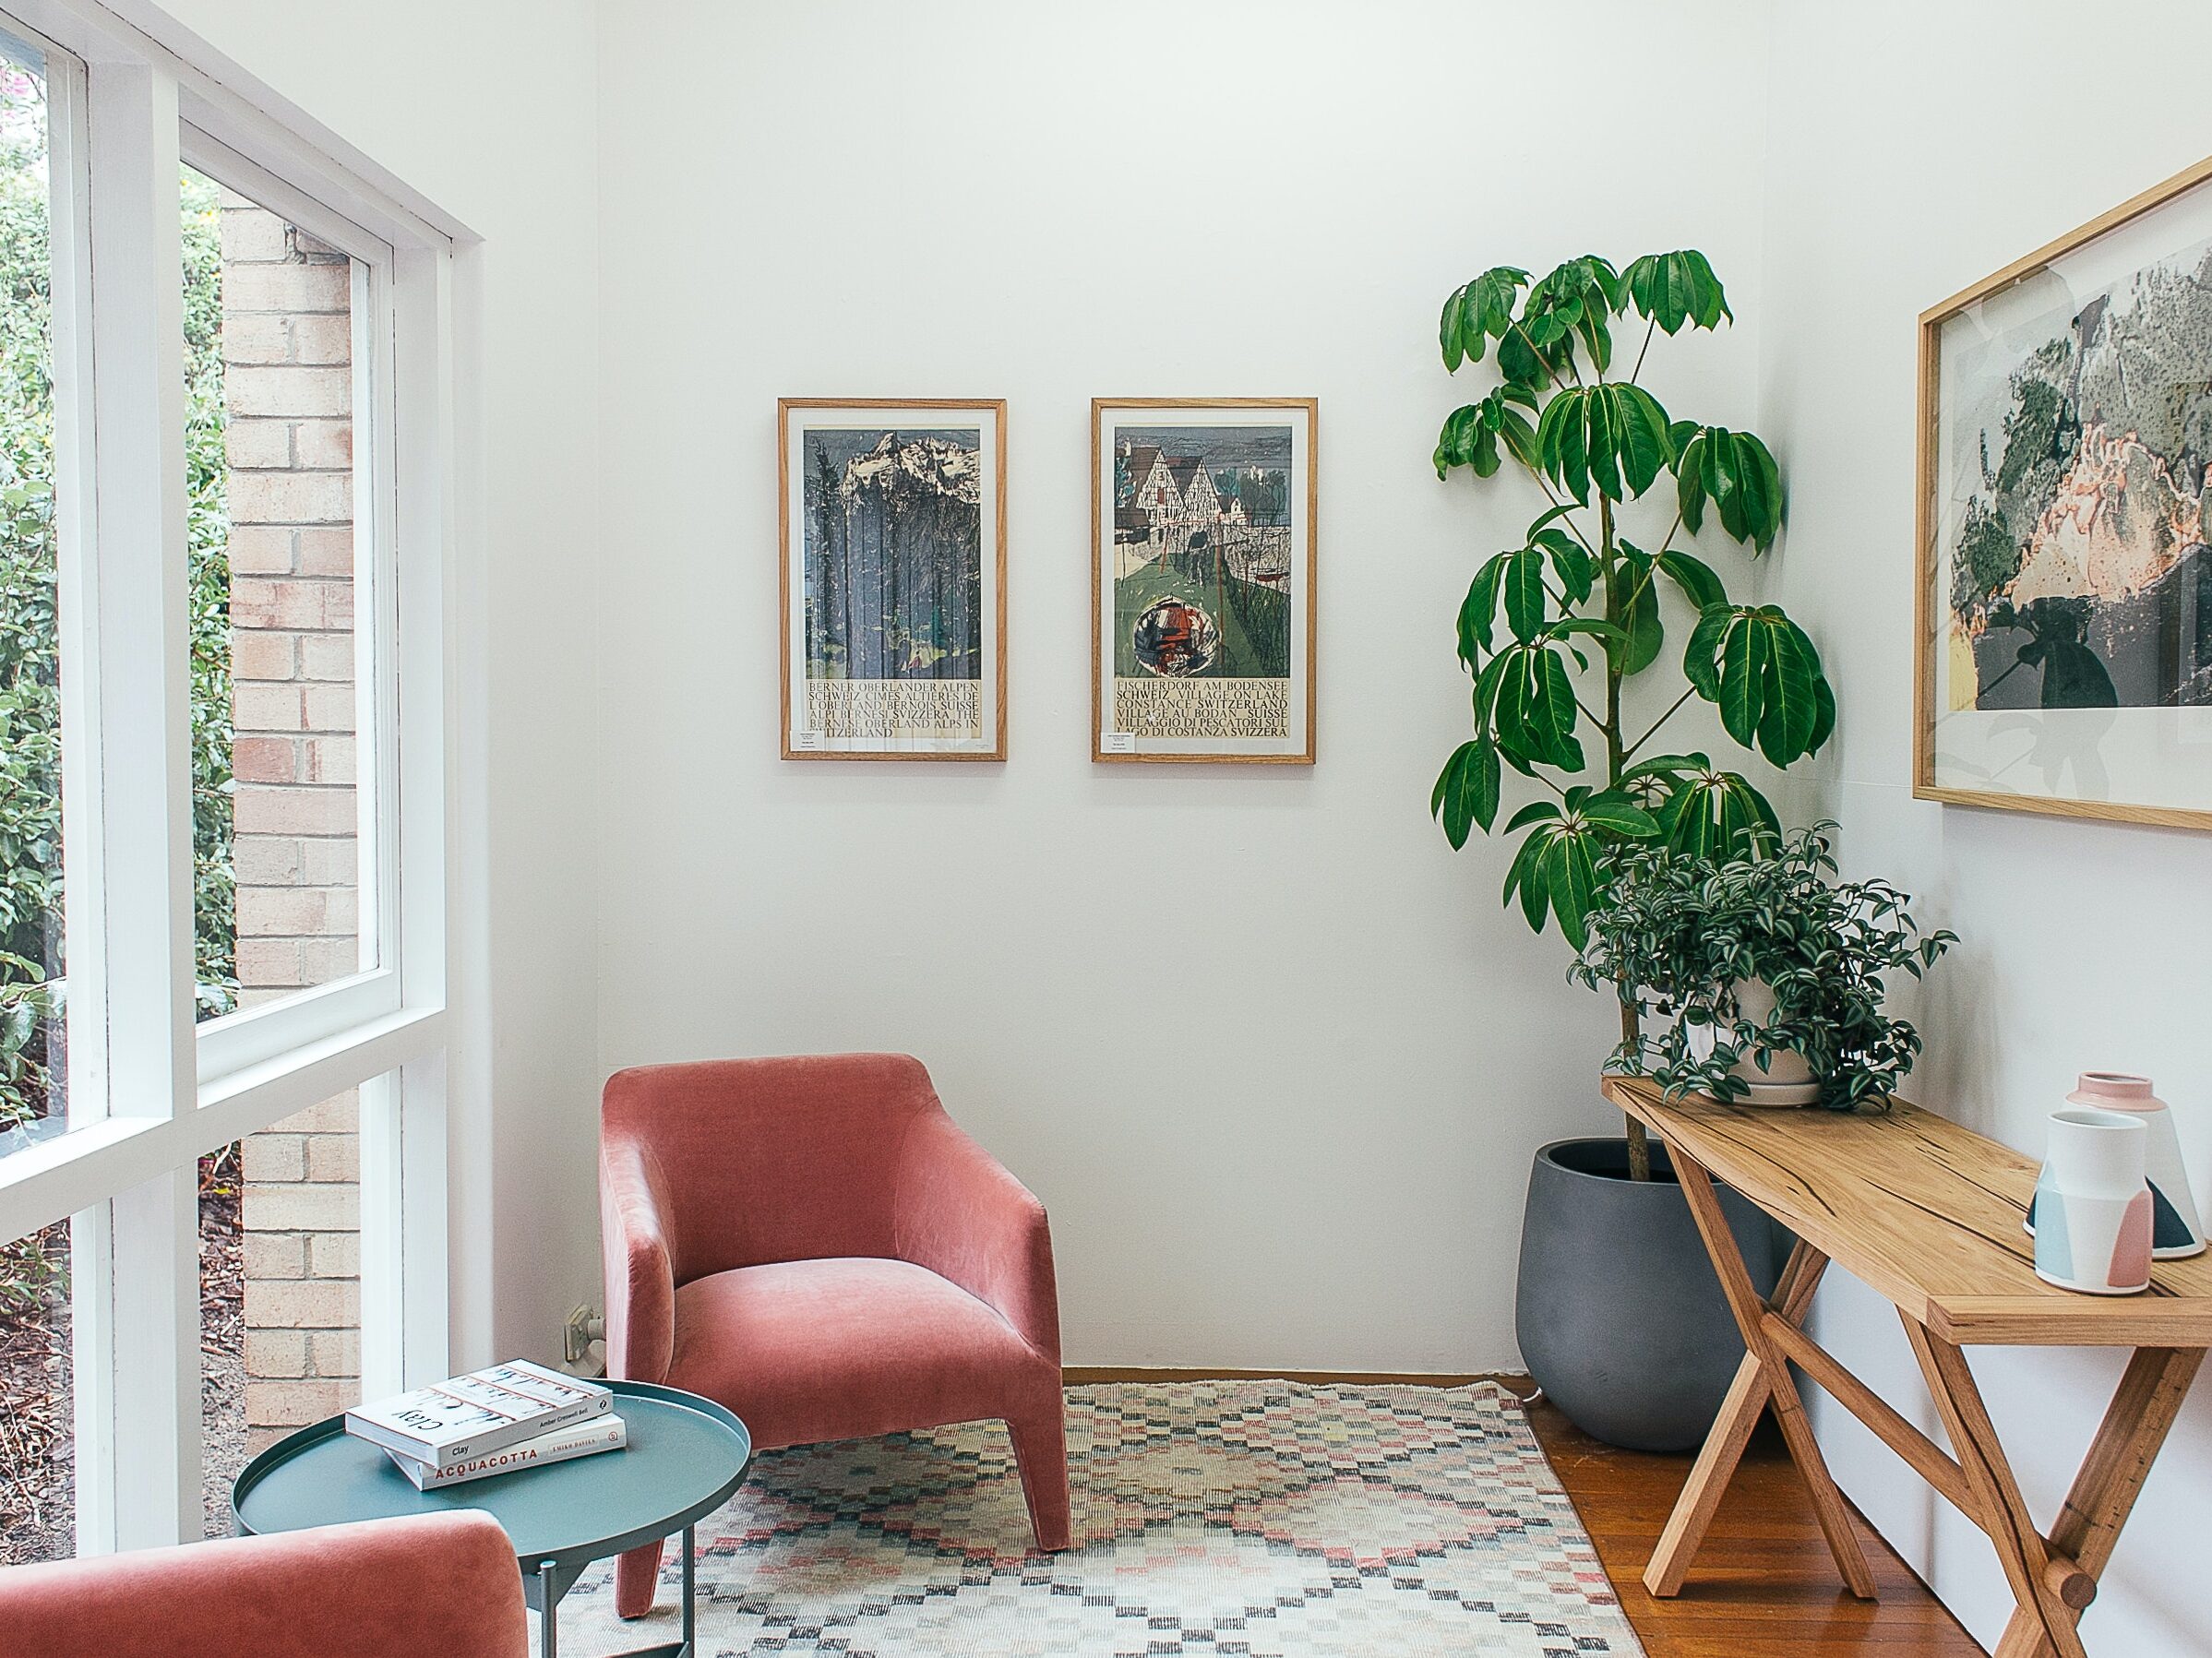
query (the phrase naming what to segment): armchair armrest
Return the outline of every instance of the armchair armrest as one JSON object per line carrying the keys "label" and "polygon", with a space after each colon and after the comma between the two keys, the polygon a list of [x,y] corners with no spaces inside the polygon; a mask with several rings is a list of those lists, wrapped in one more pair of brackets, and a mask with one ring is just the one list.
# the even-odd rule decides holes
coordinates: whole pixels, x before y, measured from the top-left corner
{"label": "armchair armrest", "polygon": [[8,1633],[8,1652],[48,1658],[246,1658],[247,1654],[311,1653],[317,1658],[379,1658],[391,1653],[439,1654],[439,1658],[524,1658],[530,1643],[516,1557],[505,1533],[488,1514],[470,1509],[0,1569],[0,1628]]}
{"label": "armchair armrest", "polygon": [[1058,1367],[1061,1345],[1048,1219],[1040,1201],[939,1109],[929,1109],[914,1118],[901,1148],[894,1199],[894,1236],[899,1258],[936,1272],[996,1309],[1040,1355]]}
{"label": "armchair armrest", "polygon": [[674,1349],[676,1283],[662,1181],[651,1149],[634,1140],[603,1141],[600,1174],[608,1375],[617,1378],[660,1383],[666,1378]]}

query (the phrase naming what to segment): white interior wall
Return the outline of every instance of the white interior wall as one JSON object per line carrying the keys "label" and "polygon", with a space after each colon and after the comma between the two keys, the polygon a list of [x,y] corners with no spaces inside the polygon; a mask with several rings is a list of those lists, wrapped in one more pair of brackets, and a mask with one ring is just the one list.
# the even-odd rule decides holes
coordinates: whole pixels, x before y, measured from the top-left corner
{"label": "white interior wall", "polygon": [[[480,546],[460,575],[461,739],[452,781],[471,856],[455,874],[467,924],[460,964],[471,1020],[458,1046],[455,1101],[493,1109],[465,1127],[457,1357],[480,1364],[507,1352],[557,1353],[558,1321],[597,1273],[592,1146],[598,1082],[592,1037],[592,630],[597,471],[596,83],[592,0],[319,0],[310,13],[285,0],[161,0],[162,10],[484,238],[464,261],[463,304],[475,316],[478,351],[463,371],[481,452]],[[125,0],[117,8],[161,27],[146,0]]]}
{"label": "white interior wall", "polygon": [[[922,1055],[953,1112],[1046,1199],[1053,1216],[1070,1362],[1445,1370],[1512,1365],[1514,1255],[1530,1152],[1551,1137],[1618,1130],[1594,1089],[1613,1012],[1564,980],[1564,948],[1499,910],[1500,849],[1451,853],[1425,810],[1435,770],[1465,732],[1452,620],[1478,557],[1518,540],[1534,495],[1437,483],[1428,459],[1441,415],[1489,382],[1443,374],[1434,333],[1444,294],[1486,266],[1697,245],[1712,254],[1748,323],[1759,316],[1756,188],[1690,189],[1686,179],[1758,177],[1765,46],[1756,6],[1468,7],[1461,4],[750,6],[665,0],[604,13],[602,328],[604,470],[599,1031],[603,1066],[716,1055],[888,1047]],[[775,399],[850,394],[1009,399],[1010,757],[1004,766],[787,762],[777,758]],[[1097,767],[1089,760],[1089,400],[1093,396],[1317,394],[1321,401],[1318,767]],[[1668,406],[1732,423],[1751,413],[1755,340],[1749,328],[1653,357]]]}
{"label": "white interior wall", "polygon": [[[2193,1175],[2212,1178],[2212,1047],[2206,1046],[2205,935],[2212,928],[2212,836],[1944,807],[1910,799],[1915,318],[1920,310],[2202,157],[2212,143],[2202,89],[2212,11],[2145,0],[2088,9],[2059,0],[1986,0],[1939,6],[1883,2],[1849,6],[1776,6],[1761,423],[1790,473],[1792,519],[1781,562],[1784,598],[1815,630],[1840,690],[1839,733],[1817,788],[1820,808],[1842,821],[1847,865],[1889,875],[1922,897],[1923,919],[1955,928],[1965,940],[1931,979],[1920,1019],[1929,1047],[1912,1091],[1942,1112],[2037,1154],[2044,1119],[2082,1068],[2147,1070],[2174,1106]],[[2212,1475],[2212,1393],[2200,1389],[2157,1469],[2085,1629],[2091,1650],[2175,1657],[2212,1652],[2212,1590],[2201,1569],[2207,1482]],[[1823,1438],[1851,1496],[1986,1642],[2000,1629],[2010,1600],[1988,1544],[1838,1409],[1819,1410]],[[2119,1354],[1977,1352],[1971,1356],[2037,1515],[2052,1518],[2118,1370]],[[1818,1332],[1921,1425],[1941,1434],[1894,1316],[1870,1293],[1831,1273]]]}

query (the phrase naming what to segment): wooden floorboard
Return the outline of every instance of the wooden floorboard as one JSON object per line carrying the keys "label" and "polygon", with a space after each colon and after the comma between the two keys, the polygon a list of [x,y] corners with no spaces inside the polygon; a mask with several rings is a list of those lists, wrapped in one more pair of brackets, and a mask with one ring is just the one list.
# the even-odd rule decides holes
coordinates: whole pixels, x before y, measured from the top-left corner
{"label": "wooden floorboard", "polygon": [[1582,1435],[1554,1407],[1540,1402],[1530,1408],[1531,1423],[1589,1532],[1632,1625],[1652,1658],[1985,1658],[1983,1651],[1863,1520],[1857,1523],[1880,1590],[1877,1603],[1859,1602],[1843,1590],[1807,1498],[1770,1420],[1762,1425],[1680,1597],[1659,1602],[1644,1592],[1640,1578],[1692,1460],[1689,1455],[1660,1456],[1618,1450]]}

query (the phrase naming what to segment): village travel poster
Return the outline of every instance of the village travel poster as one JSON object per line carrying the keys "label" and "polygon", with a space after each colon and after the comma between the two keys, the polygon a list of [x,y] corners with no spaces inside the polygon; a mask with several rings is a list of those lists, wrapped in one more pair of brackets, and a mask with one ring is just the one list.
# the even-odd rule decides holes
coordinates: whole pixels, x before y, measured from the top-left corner
{"label": "village travel poster", "polygon": [[1309,399],[1156,404],[1134,400],[1094,405],[1095,758],[1309,761],[1313,757],[1313,460],[1315,406]]}

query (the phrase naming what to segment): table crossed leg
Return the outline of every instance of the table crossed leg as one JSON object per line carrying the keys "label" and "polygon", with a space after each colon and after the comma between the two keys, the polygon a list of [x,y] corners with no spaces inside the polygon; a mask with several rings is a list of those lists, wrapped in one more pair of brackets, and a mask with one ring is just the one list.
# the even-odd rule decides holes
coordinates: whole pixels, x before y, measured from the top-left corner
{"label": "table crossed leg", "polygon": [[1690,1158],[1677,1152],[1674,1166],[1748,1351],[1644,1574],[1645,1588],[1656,1597],[1677,1595],[1764,1408],[1771,1404],[1793,1461],[1808,1486],[1820,1527],[1847,1588],[1859,1598],[1875,1599],[1876,1587],[1846,1502],[1828,1471],[1801,1404],[1776,1328],[1794,1331],[1802,1324],[1828,1259],[1800,1239],[1786,1266],[1771,1305],[1759,1297],[1708,1174]]}
{"label": "table crossed leg", "polygon": [[1763,1411],[1771,1404],[1847,1587],[1864,1599],[1875,1592],[1848,1510],[1812,1437],[1789,1367],[1793,1360],[1991,1537],[2018,1604],[1994,1658],[2086,1658],[2077,1628],[2147,1474],[2206,1355],[2203,1349],[2138,1348],[2128,1366],[2055,1525],[2047,1536],[2034,1525],[1963,1350],[1899,1313],[1953,1448],[1947,1453],[1805,1334],[1801,1328],[1828,1260],[1800,1240],[1769,1303],[1759,1299],[1707,1172],[1678,1151],[1676,1171],[1744,1340],[1747,1354],[1644,1573],[1645,1588],[1656,1597],[1678,1594]]}
{"label": "table crossed leg", "polygon": [[[2153,1462],[2206,1356],[2203,1349],[2145,1348],[2134,1351],[2051,1532],[2037,1540],[2048,1557],[2071,1563],[2086,1581],[2086,1592],[2049,1613],[2023,1600],[1995,1650],[1995,1658],[2046,1658],[2052,1652],[2071,1654],[2081,1650],[2074,1627],[2091,1600]],[[2053,1616],[2064,1621],[2065,1640],[2050,1628]]]}

